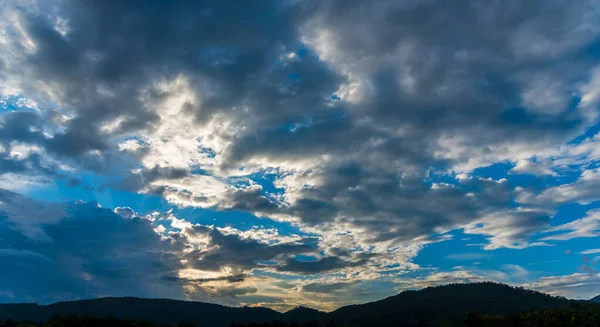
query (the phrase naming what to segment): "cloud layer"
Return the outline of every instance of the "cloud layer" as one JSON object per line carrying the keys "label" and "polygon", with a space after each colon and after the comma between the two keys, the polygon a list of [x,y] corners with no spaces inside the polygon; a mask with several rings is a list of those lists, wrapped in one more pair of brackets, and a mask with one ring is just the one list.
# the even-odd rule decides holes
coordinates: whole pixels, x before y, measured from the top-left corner
{"label": "cloud layer", "polygon": [[[3,243],[0,254],[22,265],[55,264],[53,280],[84,279],[55,290],[38,289],[16,280],[0,294],[44,294],[44,300],[122,294],[196,298],[235,304],[252,303],[283,307],[304,301],[328,309],[345,302],[334,295],[341,289],[354,290],[358,301],[383,294],[375,283],[403,285],[418,272],[414,285],[446,276],[493,276],[488,272],[506,268],[487,267],[484,274],[467,270],[435,272],[415,261],[423,248],[458,238],[477,238],[479,251],[517,250],[556,246],[559,242],[600,236],[597,214],[598,175],[597,127],[600,98],[600,67],[597,54],[600,14],[594,1],[434,1],[291,1],[172,3],[57,1],[29,1],[19,6],[0,2],[0,118],[0,187],[25,194],[60,185],[85,192],[118,192],[162,200],[174,208],[259,217],[281,229],[235,224],[200,224],[171,212],[118,208],[114,211],[87,204],[39,203],[8,191],[2,191],[3,232],[15,240]],[[94,231],[97,245],[82,237]],[[564,211],[570,205],[581,209],[578,213]],[[363,287],[371,289],[370,295],[361,297]],[[331,292],[331,299],[314,295]],[[157,289],[145,288],[152,280]]]}

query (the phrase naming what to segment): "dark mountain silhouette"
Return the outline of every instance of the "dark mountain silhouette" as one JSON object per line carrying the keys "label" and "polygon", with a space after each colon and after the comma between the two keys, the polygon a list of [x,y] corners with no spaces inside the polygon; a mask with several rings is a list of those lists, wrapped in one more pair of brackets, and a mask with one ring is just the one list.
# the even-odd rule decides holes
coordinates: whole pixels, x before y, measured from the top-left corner
{"label": "dark mountain silhouette", "polygon": [[373,321],[378,327],[393,326],[427,326],[448,324],[452,325],[459,324],[470,311],[477,311],[486,315],[506,315],[539,309],[565,307],[569,305],[569,300],[521,288],[517,288],[502,284],[486,282],[487,283],[455,284],[428,288],[418,291],[405,291],[399,294],[379,301],[358,305],[343,307],[329,314],[328,318],[334,320],[339,326],[374,326]]}
{"label": "dark mountain silhouette", "polygon": [[150,320],[159,324],[177,325],[181,321],[193,322],[201,326],[228,326],[232,320],[241,323],[260,322],[268,322],[282,319],[282,314],[269,308],[231,307],[208,303],[162,299],[149,299],[126,297],[122,298],[104,298],[88,300],[61,302],[49,305],[25,304],[0,304],[0,320],[11,318],[18,321],[46,321],[55,314],[82,315],[88,315],[96,317],[102,317],[113,315],[120,318],[136,320]]}
{"label": "dark mountain silhouette", "polygon": [[288,311],[284,314],[284,320],[287,321],[294,322],[303,323],[316,320],[319,321],[325,319],[327,313],[319,311],[315,309],[309,308],[303,306],[299,306],[295,308]]}
{"label": "dark mountain silhouette", "polygon": [[563,308],[569,306],[569,300],[537,292],[495,283],[474,283],[472,284],[455,284],[428,288],[418,291],[405,291],[399,294],[379,301],[358,305],[346,306],[332,312],[326,313],[300,306],[283,314],[267,308],[246,307],[238,308],[206,303],[159,299],[121,298],[109,298],[64,302],[48,305],[26,304],[0,304],[0,321],[9,318],[20,321],[45,321],[55,314],[66,314],[87,315],[98,317],[113,315],[120,318],[139,320],[150,320],[160,324],[176,325],[182,321],[190,322],[202,327],[227,327],[233,321],[246,325],[251,322],[262,323],[274,321],[303,322],[317,320],[323,322],[334,321],[336,326],[380,326],[403,326],[458,325],[472,311],[477,311],[484,315],[506,315],[538,309]]}
{"label": "dark mountain silhouette", "polygon": [[600,295],[599,295],[595,297],[591,299],[590,300],[590,301],[596,303],[600,303]]}

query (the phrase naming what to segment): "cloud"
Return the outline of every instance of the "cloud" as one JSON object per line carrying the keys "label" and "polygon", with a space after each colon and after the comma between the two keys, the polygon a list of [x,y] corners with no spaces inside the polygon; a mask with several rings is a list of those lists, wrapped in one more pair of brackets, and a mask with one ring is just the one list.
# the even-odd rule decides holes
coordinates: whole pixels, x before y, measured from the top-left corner
{"label": "cloud", "polygon": [[588,250],[586,250],[579,253],[581,254],[593,254],[600,253],[600,249],[590,249]]}
{"label": "cloud", "polygon": [[[421,268],[411,261],[424,245],[448,239],[453,230],[486,237],[485,250],[547,245],[543,240],[566,240],[574,237],[596,235],[593,218],[550,228],[550,221],[558,206],[568,203],[588,204],[598,199],[597,137],[584,134],[597,123],[599,68],[586,51],[596,47],[600,17],[592,0],[569,3],[551,0],[511,1],[499,4],[462,0],[451,3],[437,0],[384,2],[376,5],[353,0],[236,2],[224,1],[146,3],[105,1],[85,2],[65,0],[2,6],[0,13],[0,150],[0,185],[19,192],[64,180],[68,184],[85,175],[91,176],[93,187],[158,196],[171,205],[229,212],[241,211],[298,229],[300,237],[266,236],[279,239],[276,245],[240,229],[198,225],[171,215],[144,216],[124,207],[113,212],[99,208],[87,208],[120,223],[137,221],[150,243],[189,266],[164,273],[177,279],[186,294],[218,294],[266,296],[249,273],[259,267],[272,273],[310,275],[351,271],[364,280],[374,280],[384,271],[398,273]],[[75,205],[27,205],[28,201],[3,193],[10,230],[31,240],[55,244],[48,227],[71,223]],[[510,173],[535,175],[536,181],[553,179],[553,183],[519,188],[501,177],[481,178],[476,169],[498,164],[514,165]],[[316,261],[298,261],[294,254],[315,254]],[[562,178],[572,172],[581,174],[577,181]],[[231,276],[243,276],[243,280],[234,283]],[[454,274],[458,281],[469,274]]]}
{"label": "cloud", "polygon": [[511,211],[494,213],[473,222],[466,226],[464,230],[464,234],[479,234],[489,236],[489,244],[484,245],[484,249],[491,250],[497,249],[502,247],[520,249],[532,246],[549,245],[542,242],[530,242],[529,240],[532,235],[545,229],[548,227],[552,213],[547,211],[518,208],[517,210]]}
{"label": "cloud", "polygon": [[312,261],[301,261],[291,258],[287,259],[284,264],[275,268],[279,271],[299,273],[300,274],[316,274],[331,271],[360,266],[364,265],[368,260],[368,254],[355,261],[348,261],[338,257],[327,257]]}
{"label": "cloud", "polygon": [[297,243],[289,243],[269,245],[252,239],[241,239],[238,235],[232,234],[228,235],[222,234],[219,230],[198,225],[185,228],[182,233],[191,238],[206,237],[210,240],[206,246],[197,250],[192,251],[186,254],[187,267],[203,270],[215,271],[219,271],[226,267],[233,269],[234,273],[248,271],[258,266],[258,262],[277,259],[283,255],[288,255],[314,252],[316,249],[309,244]]}
{"label": "cloud", "polygon": [[459,253],[447,255],[444,257],[451,260],[462,261],[474,261],[488,258],[492,257],[488,253],[474,252],[470,252],[468,253]]}
{"label": "cloud", "polygon": [[34,201],[18,194],[6,190],[0,189],[0,209],[6,222],[6,227],[17,230],[25,236],[34,241],[50,242],[52,240],[43,229],[42,226],[46,224],[53,224],[58,223],[64,219],[67,215],[63,208],[59,205]]}
{"label": "cloud", "polygon": [[427,288],[425,287],[444,285],[455,283],[470,283],[487,281],[491,281],[503,283],[511,285],[519,285],[532,279],[529,271],[521,266],[513,264],[503,264],[497,269],[492,269],[480,267],[473,267],[457,266],[449,271],[433,271],[428,274],[424,274],[413,279],[399,279],[397,289],[401,290]]}
{"label": "cloud", "polygon": [[345,283],[343,282],[339,282],[335,283],[328,283],[330,284],[322,283],[313,283],[307,284],[302,286],[302,292],[318,293],[331,294],[337,292],[342,292],[348,287],[356,284],[356,282]]}
{"label": "cloud", "polygon": [[552,233],[551,235],[543,237],[542,240],[568,240],[583,237],[593,237],[600,236],[600,210],[596,209],[587,212],[585,217],[560,225],[548,229],[543,233]]}
{"label": "cloud", "polygon": [[[7,191],[0,193],[0,216],[4,222],[0,231],[0,256],[7,257],[0,273],[3,277],[0,286],[1,290],[18,294],[17,301],[38,301],[46,303],[61,300],[96,297],[108,294],[123,295],[180,297],[180,291],[161,282],[163,276],[171,274],[180,267],[176,254],[176,249],[167,242],[161,240],[147,221],[137,218],[125,219],[92,203],[62,204],[47,204],[29,199]],[[19,225],[14,225],[14,218],[19,218]],[[45,271],[41,276],[38,271]]]}
{"label": "cloud", "polygon": [[557,176],[558,174],[552,170],[547,163],[534,162],[527,160],[519,160],[516,164],[510,171],[511,173],[524,174],[530,174],[538,176],[543,176],[548,175],[553,176]]}
{"label": "cloud", "polygon": [[[241,231],[228,230],[229,234],[224,234],[215,228],[199,225],[194,225],[170,216],[170,232],[156,227],[167,222],[167,218],[160,216],[140,216],[129,208],[104,209],[93,203],[50,204],[34,200],[3,189],[0,193],[0,219],[4,221],[0,228],[0,256],[7,264],[0,268],[0,291],[18,294],[14,301],[37,301],[45,303],[62,300],[95,297],[108,295],[123,296],[186,298],[235,305],[241,303],[239,296],[256,292],[255,278],[248,275],[253,269],[261,266],[260,262],[316,251],[310,241],[302,239],[288,243],[271,244],[240,236]],[[246,236],[259,234],[256,230]],[[46,273],[42,276],[37,273],[42,270]]]}
{"label": "cloud", "polygon": [[[600,134],[589,135],[585,134],[579,137],[573,142],[563,145],[559,145],[553,148],[549,148],[537,153],[534,157],[517,161],[514,166],[510,171],[511,173],[530,174],[542,177],[545,176],[560,177],[569,173],[580,173],[582,178],[592,179],[596,168],[595,164],[600,157],[600,153],[597,147]],[[568,191],[568,185],[562,184],[562,191]],[[542,200],[547,201],[552,201],[550,194]],[[550,192],[557,192],[558,188],[546,191]],[[565,202],[563,198],[558,199]]]}
{"label": "cloud", "polygon": [[[178,205],[227,210],[243,210],[280,220],[290,220],[309,225],[331,223],[368,231],[370,242],[414,239],[476,219],[491,198],[470,198],[462,187],[429,189],[426,180],[430,169],[465,171],[503,160],[525,162],[537,152],[568,141],[589,123],[588,110],[568,111],[568,80],[594,84],[587,62],[578,61],[577,53],[595,40],[596,30],[581,28],[595,21],[586,1],[570,6],[537,2],[527,6],[517,3],[506,14],[515,24],[506,25],[506,19],[466,0],[450,6],[434,1],[415,6],[386,3],[382,6],[363,6],[356,2],[325,1],[317,4],[268,2],[234,7],[226,3],[164,4],[165,10],[143,4],[77,3],[65,2],[4,9],[3,14],[10,23],[1,28],[22,38],[7,38],[3,75],[21,93],[34,100],[39,111],[15,111],[3,115],[5,149],[11,149],[10,139],[40,147],[52,157],[79,169],[122,175],[121,188],[159,195]],[[235,178],[275,168],[283,197],[269,196],[264,189],[240,186]],[[269,12],[261,24],[245,19],[247,14]],[[540,15],[535,5],[551,6],[559,16]],[[591,100],[590,88],[570,89]],[[415,18],[433,15],[438,16],[438,24]],[[114,21],[128,22],[119,28],[112,27]],[[392,225],[384,234],[381,224]],[[49,110],[55,102],[61,111]],[[443,40],[462,40],[451,45]],[[278,34],[266,26],[277,26]],[[219,26],[214,34],[208,26]],[[464,26],[471,26],[466,38]],[[574,64],[562,64],[568,57]]]}
{"label": "cloud", "polygon": [[521,203],[543,205],[550,206],[548,205],[576,202],[583,204],[588,204],[598,199],[597,193],[596,191],[600,185],[600,169],[590,169],[582,172],[580,177],[574,182],[557,186],[549,187],[541,192],[540,194],[535,194],[527,190],[523,190],[516,200]]}
{"label": "cloud", "polygon": [[466,270],[454,270],[456,271],[440,272],[434,272],[428,275],[408,281],[399,281],[399,290],[412,289],[418,289],[433,286],[445,285],[455,283],[466,283],[481,282],[486,280],[486,278],[480,274]]}
{"label": "cloud", "polygon": [[562,296],[570,298],[583,299],[587,300],[600,294],[600,275],[596,273],[595,274],[579,273],[574,273],[574,274],[562,276],[554,276],[542,277],[536,282],[524,284],[524,287],[541,291],[550,294],[558,296]]}

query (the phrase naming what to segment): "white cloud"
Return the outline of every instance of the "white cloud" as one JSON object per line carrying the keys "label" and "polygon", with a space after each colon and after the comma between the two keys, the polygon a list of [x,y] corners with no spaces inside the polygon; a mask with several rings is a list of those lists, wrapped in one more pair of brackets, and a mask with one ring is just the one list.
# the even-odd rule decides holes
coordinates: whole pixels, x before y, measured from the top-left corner
{"label": "white cloud", "polygon": [[581,87],[581,91],[582,95],[580,104],[578,105],[578,109],[580,109],[588,119],[592,120],[598,117],[597,109],[600,104],[600,66],[591,71],[591,75],[589,81]]}
{"label": "white cloud", "polygon": [[581,254],[595,254],[600,253],[600,249],[590,249],[588,250],[586,250],[579,253]]}
{"label": "white cloud", "polygon": [[525,158],[524,160],[519,160],[515,165],[510,171],[512,173],[530,174],[538,176],[543,176],[547,175],[554,176],[558,176],[558,174],[552,170],[551,166],[546,162],[534,162]]}
{"label": "white cloud", "polygon": [[560,225],[548,229],[544,231],[544,235],[550,233],[552,234],[544,237],[540,240],[567,240],[584,237],[593,237],[600,236],[600,209],[595,209],[587,212],[585,217]]}
{"label": "white cloud", "polygon": [[520,203],[541,205],[544,206],[552,206],[556,204],[560,204],[572,202],[577,202],[583,204],[588,204],[599,199],[597,190],[600,186],[600,169],[596,168],[583,171],[579,179],[574,182],[546,188],[540,194],[535,194],[528,190],[524,190],[518,195],[517,200]]}
{"label": "white cloud", "polygon": [[467,225],[464,229],[464,234],[477,234],[489,236],[489,244],[484,245],[483,249],[492,250],[505,247],[507,248],[520,249],[533,246],[543,246],[548,244],[541,242],[531,242],[530,239],[532,235],[543,230],[548,227],[552,212],[518,208],[517,210],[511,211],[493,213],[474,221]]}
{"label": "white cloud", "polygon": [[533,289],[553,295],[558,296],[562,296],[574,299],[583,299],[587,300],[600,294],[600,274],[596,274],[574,273],[574,274],[562,276],[553,276],[541,277],[538,281],[524,284],[522,285],[526,288]]}
{"label": "white cloud", "polygon": [[543,73],[530,76],[523,76],[524,89],[521,95],[523,107],[536,113],[555,115],[567,110],[571,99],[571,94],[569,94],[569,88],[560,80],[553,76],[549,76]]}

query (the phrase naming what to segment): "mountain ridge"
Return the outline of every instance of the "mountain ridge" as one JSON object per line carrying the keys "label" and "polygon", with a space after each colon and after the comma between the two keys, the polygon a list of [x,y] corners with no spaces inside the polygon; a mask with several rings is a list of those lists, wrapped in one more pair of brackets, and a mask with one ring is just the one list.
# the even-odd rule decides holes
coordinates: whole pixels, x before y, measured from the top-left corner
{"label": "mountain ridge", "polygon": [[408,290],[380,300],[361,304],[344,306],[330,312],[324,312],[302,306],[297,307],[285,312],[279,312],[269,308],[259,307],[233,307],[210,303],[192,301],[127,297],[110,297],[60,302],[47,305],[28,303],[0,304],[0,320],[10,318],[17,320],[45,321],[55,314],[69,314],[99,316],[113,315],[120,318],[139,320],[149,319],[158,323],[174,325],[182,321],[192,322],[204,327],[227,327],[232,322],[247,324],[251,322],[264,323],[277,320],[291,322],[326,321],[333,320],[340,326],[394,326],[410,324],[420,326],[440,324],[445,321],[450,323],[460,321],[473,309],[485,314],[494,315],[510,314],[537,309],[567,307],[571,300],[538,292],[496,283],[484,282],[485,283],[453,284],[425,288],[420,290]]}
{"label": "mountain ridge", "polygon": [[483,282],[481,283],[453,284],[429,287],[419,290],[407,290],[395,295],[380,300],[358,305],[345,306],[331,312],[328,318],[339,322],[343,325],[348,324],[359,326],[368,326],[373,321],[379,321],[377,326],[420,325],[431,325],[442,324],[443,320],[460,322],[471,311],[477,311],[490,315],[505,315],[534,309],[566,307],[570,301],[566,298],[556,297],[540,292],[493,282]]}
{"label": "mountain ridge", "polygon": [[290,322],[295,321],[293,322],[303,323],[316,320],[323,320],[325,316],[330,313],[325,312],[312,308],[300,305],[287,311],[283,313],[285,319],[283,320]]}

